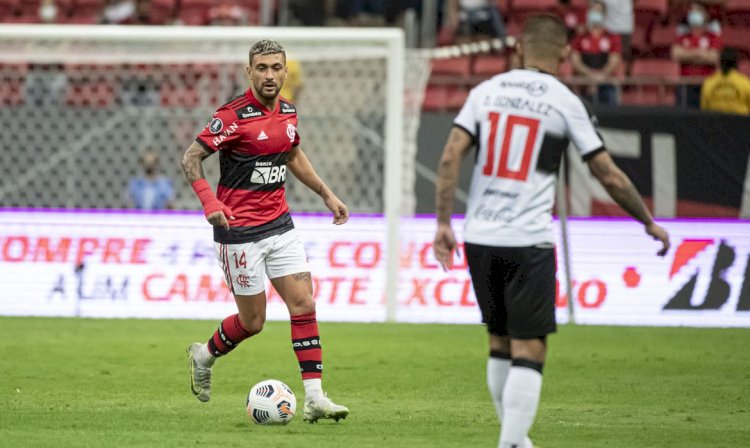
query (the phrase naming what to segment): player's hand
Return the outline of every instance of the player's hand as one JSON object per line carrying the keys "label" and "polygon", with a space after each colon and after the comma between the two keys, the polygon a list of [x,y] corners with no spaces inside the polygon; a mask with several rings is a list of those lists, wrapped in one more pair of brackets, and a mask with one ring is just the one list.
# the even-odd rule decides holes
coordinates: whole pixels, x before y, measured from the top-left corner
{"label": "player's hand", "polygon": [[657,252],[657,256],[664,256],[668,251],[670,247],[670,241],[668,232],[665,229],[653,222],[646,226],[646,233],[651,236],[656,240],[661,241],[663,246],[662,249]]}
{"label": "player's hand", "polygon": [[229,230],[229,223],[228,219],[233,220],[235,219],[233,211],[230,208],[218,201],[220,205],[220,209],[209,214],[206,217],[209,223],[215,226],[223,227],[224,229]]}
{"label": "player's hand", "polygon": [[433,244],[433,248],[436,258],[440,264],[444,271],[446,271],[452,267],[453,255],[453,251],[457,249],[457,245],[454,233],[450,225],[443,223],[438,223],[438,227]]}
{"label": "player's hand", "polygon": [[349,213],[347,208],[345,204],[334,195],[327,197],[324,202],[326,206],[334,215],[333,224],[337,225],[341,225],[347,222],[349,218]]}

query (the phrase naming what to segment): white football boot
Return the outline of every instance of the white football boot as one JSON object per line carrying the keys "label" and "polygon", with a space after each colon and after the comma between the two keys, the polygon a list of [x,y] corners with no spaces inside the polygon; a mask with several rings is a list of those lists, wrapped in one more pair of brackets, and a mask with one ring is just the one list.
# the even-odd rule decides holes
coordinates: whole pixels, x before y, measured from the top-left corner
{"label": "white football boot", "polygon": [[347,407],[335,404],[326,396],[305,400],[303,411],[303,420],[311,423],[315,423],[320,419],[332,419],[336,421],[344,419],[348,416],[349,410]]}
{"label": "white football boot", "polygon": [[190,372],[190,377],[191,391],[201,402],[205,402],[209,401],[211,392],[211,382],[212,370],[211,368],[212,362],[207,362],[200,352],[203,348],[203,344],[197,342],[190,345],[187,350]]}

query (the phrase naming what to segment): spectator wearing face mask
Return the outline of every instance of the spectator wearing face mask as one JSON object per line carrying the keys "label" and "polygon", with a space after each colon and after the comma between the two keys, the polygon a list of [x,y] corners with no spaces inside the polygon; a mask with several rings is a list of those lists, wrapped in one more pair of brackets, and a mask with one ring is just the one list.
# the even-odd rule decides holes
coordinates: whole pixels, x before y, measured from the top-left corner
{"label": "spectator wearing face mask", "polygon": [[[681,75],[687,77],[707,77],[714,72],[719,62],[719,56],[722,46],[722,42],[720,37],[707,29],[707,22],[708,16],[705,8],[701,3],[693,2],[687,15],[687,22],[690,28],[690,32],[677,38],[671,49],[671,58],[681,64]],[[678,87],[677,104],[691,108],[698,108],[700,104],[700,92],[702,80],[698,81],[693,80]]]}
{"label": "spectator wearing face mask", "polygon": [[618,103],[616,87],[610,83],[614,76],[617,69],[621,63],[621,45],[620,36],[611,33],[605,29],[606,7],[602,1],[592,1],[587,14],[585,34],[576,37],[572,44],[571,62],[576,74],[582,76],[591,81],[594,86],[586,93],[589,99],[599,104],[613,105]]}
{"label": "spectator wearing face mask", "polygon": [[56,23],[58,16],[58,8],[54,0],[44,0],[40,3],[39,12],[39,19],[41,23]]}

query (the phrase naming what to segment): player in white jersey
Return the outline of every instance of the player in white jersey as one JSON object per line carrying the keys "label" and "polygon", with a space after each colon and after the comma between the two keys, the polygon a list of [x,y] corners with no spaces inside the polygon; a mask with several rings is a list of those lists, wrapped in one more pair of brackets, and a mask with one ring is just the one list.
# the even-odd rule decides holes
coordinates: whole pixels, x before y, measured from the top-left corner
{"label": "player in white jersey", "polygon": [[543,365],[546,353],[546,336],[556,331],[555,314],[555,260],[551,210],[553,205],[555,178],[563,152],[572,141],[594,176],[621,207],[645,226],[646,233],[663,243],[658,255],[665,255],[670,245],[668,233],[656,224],[630,180],[613,162],[595,128],[595,120],[582,101],[555,77],[559,61],[568,55],[566,26],[557,17],[544,14],[529,18],[517,47],[524,68],[498,75],[474,88],[455,120],[438,167],[437,198],[438,229],[434,241],[435,255],[444,268],[451,266],[456,241],[450,222],[461,160],[475,144],[478,148],[467,208],[465,230],[465,250],[472,281],[489,335],[490,355],[487,366],[487,382],[501,425],[500,448],[522,448],[533,447],[527,433],[535,418],[541,391]]}

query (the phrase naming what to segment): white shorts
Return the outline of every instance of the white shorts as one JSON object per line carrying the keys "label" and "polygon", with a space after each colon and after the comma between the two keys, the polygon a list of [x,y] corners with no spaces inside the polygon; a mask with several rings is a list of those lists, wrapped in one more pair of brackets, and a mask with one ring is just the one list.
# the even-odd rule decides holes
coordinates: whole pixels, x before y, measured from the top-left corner
{"label": "white shorts", "polygon": [[264,273],[271,279],[302,272],[310,271],[303,245],[294,228],[282,234],[273,236],[254,242],[239,244],[230,244],[214,243],[218,259],[225,276],[225,280],[230,290],[236,295],[254,295],[265,291],[265,280]]}

